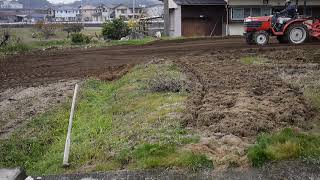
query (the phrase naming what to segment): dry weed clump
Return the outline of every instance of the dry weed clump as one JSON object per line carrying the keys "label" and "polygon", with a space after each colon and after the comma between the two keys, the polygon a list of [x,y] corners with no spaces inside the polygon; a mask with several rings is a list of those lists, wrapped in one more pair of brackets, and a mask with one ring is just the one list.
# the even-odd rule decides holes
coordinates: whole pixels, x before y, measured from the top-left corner
{"label": "dry weed clump", "polygon": [[163,71],[159,71],[161,72],[157,72],[154,76],[149,79],[147,83],[150,91],[155,92],[178,92],[185,91],[186,89],[186,77],[180,73],[168,71],[167,72]]}

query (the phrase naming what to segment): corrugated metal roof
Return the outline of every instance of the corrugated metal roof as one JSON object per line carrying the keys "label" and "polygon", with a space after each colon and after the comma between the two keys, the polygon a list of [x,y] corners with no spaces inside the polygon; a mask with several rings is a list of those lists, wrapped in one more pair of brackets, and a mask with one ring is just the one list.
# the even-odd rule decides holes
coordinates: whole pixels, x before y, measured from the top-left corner
{"label": "corrugated metal roof", "polygon": [[180,5],[224,5],[226,4],[225,0],[175,0],[176,3]]}

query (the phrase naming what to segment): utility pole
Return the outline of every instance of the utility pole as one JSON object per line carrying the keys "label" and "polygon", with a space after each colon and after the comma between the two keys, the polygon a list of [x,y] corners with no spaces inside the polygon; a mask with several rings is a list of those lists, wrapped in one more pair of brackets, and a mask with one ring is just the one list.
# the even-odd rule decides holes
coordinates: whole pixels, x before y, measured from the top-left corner
{"label": "utility pole", "polygon": [[307,16],[307,1],[305,0],[304,2],[304,6],[303,10],[304,16]]}
{"label": "utility pole", "polygon": [[169,36],[170,34],[170,23],[169,8],[169,4],[168,0],[163,0],[164,6],[164,34],[165,36]]}
{"label": "utility pole", "polygon": [[133,0],[133,19],[135,19],[135,0]]}

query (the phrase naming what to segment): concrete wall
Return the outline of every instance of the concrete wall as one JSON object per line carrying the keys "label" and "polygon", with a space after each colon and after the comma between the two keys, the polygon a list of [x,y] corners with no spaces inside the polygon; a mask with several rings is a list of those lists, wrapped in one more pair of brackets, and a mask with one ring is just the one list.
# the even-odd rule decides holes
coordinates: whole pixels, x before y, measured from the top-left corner
{"label": "concrete wall", "polygon": [[229,32],[230,34],[228,35],[243,35],[244,32],[243,23],[233,23],[229,25]]}
{"label": "concrete wall", "polygon": [[181,26],[182,25],[181,22],[182,21],[181,14],[181,6],[177,5],[176,8],[170,9],[170,36],[174,37],[178,37],[182,35]]}

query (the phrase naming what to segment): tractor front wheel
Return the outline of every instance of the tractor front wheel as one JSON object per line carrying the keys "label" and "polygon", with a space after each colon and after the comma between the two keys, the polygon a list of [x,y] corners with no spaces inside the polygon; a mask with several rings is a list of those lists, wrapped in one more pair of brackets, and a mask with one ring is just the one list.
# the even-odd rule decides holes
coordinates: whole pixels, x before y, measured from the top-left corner
{"label": "tractor front wheel", "polygon": [[258,31],[254,33],[253,38],[256,44],[262,46],[267,45],[269,42],[269,34],[265,31]]}

